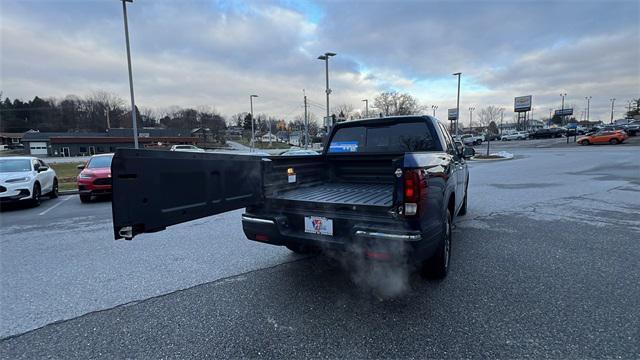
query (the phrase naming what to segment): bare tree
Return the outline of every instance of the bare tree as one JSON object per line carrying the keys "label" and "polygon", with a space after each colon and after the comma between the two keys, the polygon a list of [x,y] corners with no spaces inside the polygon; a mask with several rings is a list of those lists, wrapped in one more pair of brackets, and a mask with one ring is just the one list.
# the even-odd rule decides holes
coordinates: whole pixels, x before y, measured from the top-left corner
{"label": "bare tree", "polygon": [[385,115],[387,116],[398,115],[411,115],[420,113],[422,109],[417,99],[407,93],[399,93],[395,91],[381,92],[374,100],[375,107]]}
{"label": "bare tree", "polygon": [[348,118],[354,113],[354,107],[350,104],[342,103],[344,104],[340,104],[333,107],[332,112],[334,115],[335,113],[337,117]]}
{"label": "bare tree", "polygon": [[500,114],[501,112],[499,108],[494,106],[488,106],[480,110],[478,118],[478,122],[481,126],[486,127],[492,122],[497,122],[500,118]]}

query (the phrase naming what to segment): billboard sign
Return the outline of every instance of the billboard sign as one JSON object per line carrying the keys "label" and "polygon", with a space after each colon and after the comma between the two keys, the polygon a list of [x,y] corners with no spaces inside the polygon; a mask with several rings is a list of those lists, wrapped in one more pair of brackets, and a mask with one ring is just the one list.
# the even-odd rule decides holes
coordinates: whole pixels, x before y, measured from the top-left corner
{"label": "billboard sign", "polygon": [[457,109],[455,108],[453,109],[448,109],[448,120],[457,120],[458,115],[457,113]]}
{"label": "billboard sign", "polygon": [[514,106],[514,111],[517,112],[524,112],[529,111],[531,110],[532,100],[532,95],[527,95],[529,96],[525,96],[515,97]]}
{"label": "billboard sign", "polygon": [[559,110],[555,110],[554,114],[557,116],[564,116],[573,115],[573,108],[566,108],[568,109]]}

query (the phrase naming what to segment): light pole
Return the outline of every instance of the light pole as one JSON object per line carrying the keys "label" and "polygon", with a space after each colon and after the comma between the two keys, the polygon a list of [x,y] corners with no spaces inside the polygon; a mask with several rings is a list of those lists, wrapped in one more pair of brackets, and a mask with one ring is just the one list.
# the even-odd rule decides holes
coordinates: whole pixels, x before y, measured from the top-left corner
{"label": "light pole", "polygon": [[[565,98],[567,94],[565,93],[561,93],[560,95],[562,99],[561,110],[561,121],[562,125],[566,125],[564,123],[565,118],[564,111],[564,104]],[[569,136],[567,132],[566,137],[566,142],[568,145],[569,141]]]}
{"label": "light pole", "polygon": [[[325,89],[326,95],[326,120],[327,124],[328,124],[330,120],[330,113],[329,96],[331,92],[331,91],[329,87],[329,70],[328,66],[329,62],[329,58],[336,55],[336,53],[328,52],[325,53],[325,54],[318,57],[319,60],[321,60],[325,61],[326,83],[326,91]],[[327,125],[327,130],[329,130],[333,125],[332,123],[331,126]]]}
{"label": "light pole", "polygon": [[436,105],[432,105],[431,107],[433,111],[433,117],[436,117],[436,111],[438,108],[438,106]]}
{"label": "light pole", "polygon": [[253,100],[254,96],[256,98],[259,96],[257,95],[250,95],[250,105],[251,125],[251,132],[252,130],[250,144],[251,151],[253,151],[254,145],[254,137],[255,133],[254,128],[254,123],[253,104]]}
{"label": "light pole", "polygon": [[457,94],[456,116],[455,125],[455,134],[458,135],[458,125],[459,113],[460,93],[461,72],[456,72],[458,73],[451,74],[458,77]]}
{"label": "light pole", "polygon": [[504,108],[500,108],[501,115],[500,126],[500,135],[502,135],[503,127],[503,120],[504,112]]}
{"label": "light pole", "polygon": [[368,99],[364,99],[361,101],[365,102],[365,117],[368,117]]}
{"label": "light pole", "polygon": [[614,109],[614,104],[616,99],[615,98],[611,98],[613,99],[610,99],[611,103],[611,116],[610,121],[611,125],[613,123]]}
{"label": "light pole", "polygon": [[133,2],[133,0],[122,0],[124,22],[124,26],[125,34],[127,55],[128,67],[129,80],[130,90],[131,104],[132,122],[132,126],[134,141],[134,146],[137,150],[139,148],[138,141],[138,135],[136,117],[135,105],[133,84],[132,75],[132,69],[130,51],[129,37],[126,4],[126,2]]}
{"label": "light pole", "polygon": [[472,131],[472,118],[473,112],[475,109],[475,107],[469,107],[470,115],[470,123],[469,130]]}
{"label": "light pole", "polygon": [[590,96],[585,97],[585,98],[587,101],[587,105],[586,116],[587,126],[588,126],[590,119],[590,101],[592,97]]}

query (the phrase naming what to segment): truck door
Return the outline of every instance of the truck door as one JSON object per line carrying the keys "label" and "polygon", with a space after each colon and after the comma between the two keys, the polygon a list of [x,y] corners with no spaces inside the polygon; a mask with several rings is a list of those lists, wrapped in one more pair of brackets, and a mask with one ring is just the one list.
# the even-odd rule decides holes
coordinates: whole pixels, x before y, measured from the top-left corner
{"label": "truck door", "polygon": [[132,239],[136,234],[160,231],[169,226],[259,203],[262,198],[262,161],[260,156],[226,154],[127,149],[118,149],[115,153],[111,167],[113,188],[112,208],[115,239]]}

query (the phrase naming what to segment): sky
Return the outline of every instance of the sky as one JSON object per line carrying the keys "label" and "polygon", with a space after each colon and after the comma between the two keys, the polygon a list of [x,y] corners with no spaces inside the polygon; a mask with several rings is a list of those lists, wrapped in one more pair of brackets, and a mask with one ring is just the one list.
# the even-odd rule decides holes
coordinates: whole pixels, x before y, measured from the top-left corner
{"label": "sky", "polygon": [[[289,120],[303,113],[303,88],[310,101],[310,111],[321,119],[325,110],[325,63],[316,58],[327,51],[337,53],[329,62],[331,105],[348,104],[364,112],[364,99],[369,99],[371,107],[377,93],[392,90],[411,93],[424,107],[438,106],[436,117],[446,119],[446,109],[456,107],[457,78],[451,73],[462,72],[460,107],[462,122],[468,121],[468,107],[504,106],[506,118],[512,116],[514,96],[533,95],[534,118],[543,118],[561,106],[561,93],[566,93],[565,107],[574,107],[577,117],[586,107],[585,96],[591,96],[590,120],[609,120],[612,98],[616,98],[614,118],[622,117],[628,100],[640,97],[640,0],[487,1],[317,1],[137,0],[127,5],[128,12],[136,105],[161,111],[173,107],[212,107],[225,116],[249,110],[249,95],[257,93],[253,111]],[[130,101],[122,7],[119,0],[24,0],[18,1],[0,0],[0,72],[2,96],[12,98],[85,96],[101,89]]]}

